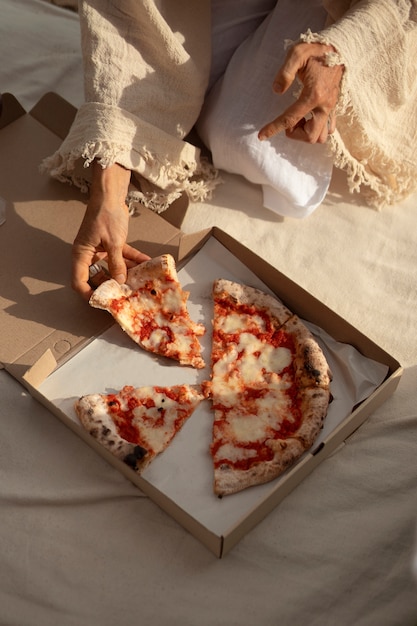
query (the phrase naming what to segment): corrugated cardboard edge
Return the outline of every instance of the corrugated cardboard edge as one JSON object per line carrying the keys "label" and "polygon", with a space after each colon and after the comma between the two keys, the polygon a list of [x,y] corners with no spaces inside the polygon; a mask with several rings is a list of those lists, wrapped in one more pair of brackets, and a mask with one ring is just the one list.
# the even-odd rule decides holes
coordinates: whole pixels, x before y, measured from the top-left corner
{"label": "corrugated cardboard edge", "polygon": [[31,388],[37,389],[40,384],[57,368],[57,362],[51,350],[47,349],[37,361],[26,371],[22,377],[23,381]]}

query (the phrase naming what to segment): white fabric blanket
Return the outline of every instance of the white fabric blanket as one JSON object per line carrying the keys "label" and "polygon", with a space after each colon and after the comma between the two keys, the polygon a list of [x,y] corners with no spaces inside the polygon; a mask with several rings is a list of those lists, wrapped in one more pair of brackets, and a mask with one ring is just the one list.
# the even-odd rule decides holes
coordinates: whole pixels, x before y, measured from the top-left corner
{"label": "white fabric blanket", "polygon": [[[367,208],[359,196],[349,196],[342,173],[335,176],[325,200],[312,216],[302,221],[279,217],[262,207],[262,190],[239,177],[228,173],[210,202],[189,205],[181,225],[189,233],[215,224],[236,237],[326,303],[397,358],[406,368],[398,390],[337,452],[325,461],[221,562],[195,540],[33,399],[6,372],[0,372],[0,418],[2,433],[0,445],[0,623],[16,626],[127,626],[149,622],[162,626],[232,626],[267,626],[308,624],[312,626],[415,626],[417,619],[417,588],[411,573],[417,515],[417,402],[417,288],[416,196],[380,212]],[[77,106],[83,98],[76,15],[38,0],[3,0],[0,33],[2,43],[1,90],[14,92],[28,109],[46,92],[55,89]]]}

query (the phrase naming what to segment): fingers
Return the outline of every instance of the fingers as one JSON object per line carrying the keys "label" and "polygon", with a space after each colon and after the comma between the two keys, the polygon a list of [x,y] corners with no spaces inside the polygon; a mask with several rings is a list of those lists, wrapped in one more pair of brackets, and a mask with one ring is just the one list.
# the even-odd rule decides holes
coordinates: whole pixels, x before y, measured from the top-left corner
{"label": "fingers", "polygon": [[126,280],[127,274],[127,269],[150,259],[148,255],[139,251],[128,244],[124,244],[123,248],[111,248],[108,252],[107,262],[108,266],[108,275],[122,285]]}
{"label": "fingers", "polygon": [[298,73],[305,67],[308,60],[312,57],[322,56],[324,52],[331,50],[331,47],[318,43],[300,43],[290,48],[286,56],[284,63],[277,73],[273,84],[273,88],[276,93],[284,94],[293,83]]}
{"label": "fingers", "polygon": [[327,139],[329,134],[333,133],[336,126],[334,113],[328,113],[318,107],[312,110],[306,111],[306,107],[299,107],[296,102],[293,109],[291,107],[285,112],[260,130],[258,136],[260,140],[264,140],[280,132],[285,131],[287,137],[310,143],[324,143]]}
{"label": "fingers", "polygon": [[125,283],[127,274],[126,264],[124,260],[123,255],[122,248],[110,248],[108,251],[108,256],[107,260],[109,273],[110,277],[117,281],[120,284]]}
{"label": "fingers", "polygon": [[[125,244],[121,250],[114,249],[110,250],[108,254],[104,252],[98,253],[86,247],[84,248],[78,245],[73,245],[72,260],[72,288],[81,295],[81,297],[88,301],[94,291],[92,290],[110,278],[114,278],[118,283],[125,283],[128,269],[150,259],[150,256],[138,250],[127,244]],[[102,260],[107,260],[108,270],[97,262]]]}
{"label": "fingers", "polygon": [[282,67],[276,75],[273,87],[276,92],[285,93],[297,76],[301,80],[302,88],[299,98],[281,114],[260,129],[258,137],[261,141],[269,138],[281,132],[285,132],[288,137],[311,143],[324,143],[336,127],[336,119],[334,110],[338,100],[341,81],[344,69],[342,65],[330,66],[326,65],[323,56],[333,48],[322,44],[310,44],[302,43],[294,46],[290,50]]}
{"label": "fingers", "polygon": [[150,256],[140,251],[126,243],[123,248],[123,257],[128,268],[133,267],[151,258]]}
{"label": "fingers", "polygon": [[328,122],[328,134],[332,134],[335,132],[336,128],[336,115],[334,111],[331,111],[329,115]]}
{"label": "fingers", "polygon": [[330,116],[325,111],[318,109],[315,109],[298,123],[294,129],[287,129],[286,134],[290,139],[295,139],[309,143],[325,143],[330,133]]}
{"label": "fingers", "polygon": [[265,125],[258,133],[258,137],[261,141],[271,137],[283,131],[293,132],[301,122],[304,122],[306,118],[311,112],[311,105],[309,101],[307,102],[300,98],[280,115],[272,121]]}
{"label": "fingers", "polygon": [[[72,248],[72,286],[83,297],[87,299],[91,296],[92,290],[91,285],[97,286],[101,282],[110,277],[122,284],[126,281],[128,268],[149,259],[149,256],[137,250],[126,243],[128,233],[129,215],[126,199],[131,172],[117,164],[104,168],[94,161],[92,172],[92,181],[89,200],[84,217]],[[99,260],[106,259],[108,269],[96,272],[91,277],[91,267]]]}
{"label": "fingers", "polygon": [[72,253],[72,288],[81,295],[84,299],[88,300],[90,297],[93,291],[89,283],[90,275],[90,266],[94,264],[98,260],[95,254],[87,249],[83,249],[73,246]]}

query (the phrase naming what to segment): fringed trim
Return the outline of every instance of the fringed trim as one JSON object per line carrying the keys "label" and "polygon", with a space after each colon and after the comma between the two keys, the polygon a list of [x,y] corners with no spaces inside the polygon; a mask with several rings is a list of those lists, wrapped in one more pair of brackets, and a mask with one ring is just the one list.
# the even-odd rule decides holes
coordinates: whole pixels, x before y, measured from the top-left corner
{"label": "fringed trim", "polygon": [[[368,205],[379,210],[385,206],[399,202],[417,189],[417,169],[396,161],[383,152],[375,143],[370,140],[357,115],[345,82],[342,80],[340,97],[336,109],[336,114],[339,118],[339,128],[329,139],[329,146],[333,156],[334,166],[346,172],[349,191],[353,193],[361,193]],[[350,145],[346,145],[347,139]]]}
{"label": "fringed trim", "polygon": [[[318,33],[313,33],[309,28],[305,33],[301,34],[299,40],[300,42],[309,43],[320,43],[324,45],[331,46],[333,47],[333,45],[328,39],[328,38]],[[338,52],[332,51],[328,52],[324,55],[325,63],[329,66],[342,65],[344,64],[342,59]]]}
{"label": "fringed trim", "polygon": [[[83,193],[87,193],[89,189],[90,183],[88,175],[83,175],[83,169],[87,170],[95,158],[103,168],[108,167],[118,161],[118,157],[127,150],[124,146],[113,146],[99,142],[92,142],[85,145],[83,149],[59,150],[49,157],[45,158],[40,165],[40,172],[44,173],[61,182],[73,184],[80,189]],[[82,167],[76,167],[82,162]]]}
{"label": "fringed trim", "polygon": [[384,172],[385,180],[372,172],[365,159],[361,162],[352,156],[339,135],[336,131],[329,141],[329,146],[332,153],[335,167],[346,172],[349,193],[361,193],[368,205],[379,210],[388,205],[395,204],[417,190],[417,172],[409,171],[399,165],[380,156],[378,160],[378,168]]}
{"label": "fringed trim", "polygon": [[[336,115],[340,117],[347,131],[347,135],[352,134],[352,147],[348,147],[343,139],[345,132],[341,135],[337,130],[328,140],[335,167],[346,171],[349,192],[354,193],[361,193],[368,205],[379,210],[385,206],[402,200],[417,189],[417,172],[412,168],[391,159],[370,141],[358,118],[346,84],[347,80],[345,71],[341,82],[339,99],[336,108]],[[327,45],[333,45],[326,36],[308,30],[301,35],[299,41],[310,43],[321,43]],[[339,52],[330,52],[325,55],[324,59],[326,64],[330,66],[345,64]],[[351,150],[361,154],[358,158],[352,155]]]}
{"label": "fringed trim", "polygon": [[[128,191],[127,203],[131,213],[134,213],[133,203],[138,202],[158,213],[163,212],[185,192],[192,202],[200,202],[211,198],[212,192],[222,181],[216,168],[206,158],[201,158],[197,168],[194,164],[177,165],[161,163],[148,151],[144,150],[143,158],[150,167],[145,167],[143,172],[139,171],[140,177],[148,175],[147,181],[149,189]],[[88,144],[82,150],[73,150],[68,153],[57,152],[43,161],[40,166],[40,172],[48,174],[58,181],[75,185],[83,193],[88,193],[90,185],[89,175],[83,175],[83,169],[87,170],[95,158],[103,168],[108,167],[117,162],[130,169],[129,165],[121,155],[126,154],[126,148],[121,146],[110,146],[95,142]],[[167,189],[162,189],[155,184],[155,179],[162,178],[169,181]],[[159,169],[159,175],[152,176],[152,174]],[[82,168],[76,166],[83,160]]]}
{"label": "fringed trim", "polygon": [[154,186],[152,189],[140,190],[130,190],[128,196],[128,205],[130,213],[133,215],[135,211],[134,203],[139,203],[148,208],[158,213],[162,213],[165,210],[185,192],[192,202],[202,202],[211,198],[213,192],[217,186],[223,182],[219,175],[218,171],[206,158],[201,159],[199,170],[190,178],[184,180],[180,188],[168,192],[160,190]]}

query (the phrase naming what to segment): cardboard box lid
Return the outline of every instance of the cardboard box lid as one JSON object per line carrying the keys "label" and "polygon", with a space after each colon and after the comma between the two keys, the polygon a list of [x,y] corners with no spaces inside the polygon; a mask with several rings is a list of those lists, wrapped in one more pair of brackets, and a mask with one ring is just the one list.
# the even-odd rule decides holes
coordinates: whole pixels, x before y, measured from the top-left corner
{"label": "cardboard box lid", "polygon": [[[6,204],[6,221],[0,228],[0,363],[18,378],[49,348],[58,362],[78,346],[103,330],[113,322],[104,312],[93,310],[70,288],[71,244],[75,237],[86,208],[86,196],[73,186],[63,184],[39,173],[39,163],[57,149],[68,131],[76,110],[56,94],[46,94],[28,114],[11,94],[4,94],[2,114],[0,118],[0,196]],[[130,243],[152,256],[160,252],[162,247],[176,257],[180,236],[180,230],[158,215],[142,207],[130,221],[128,238]]]}

